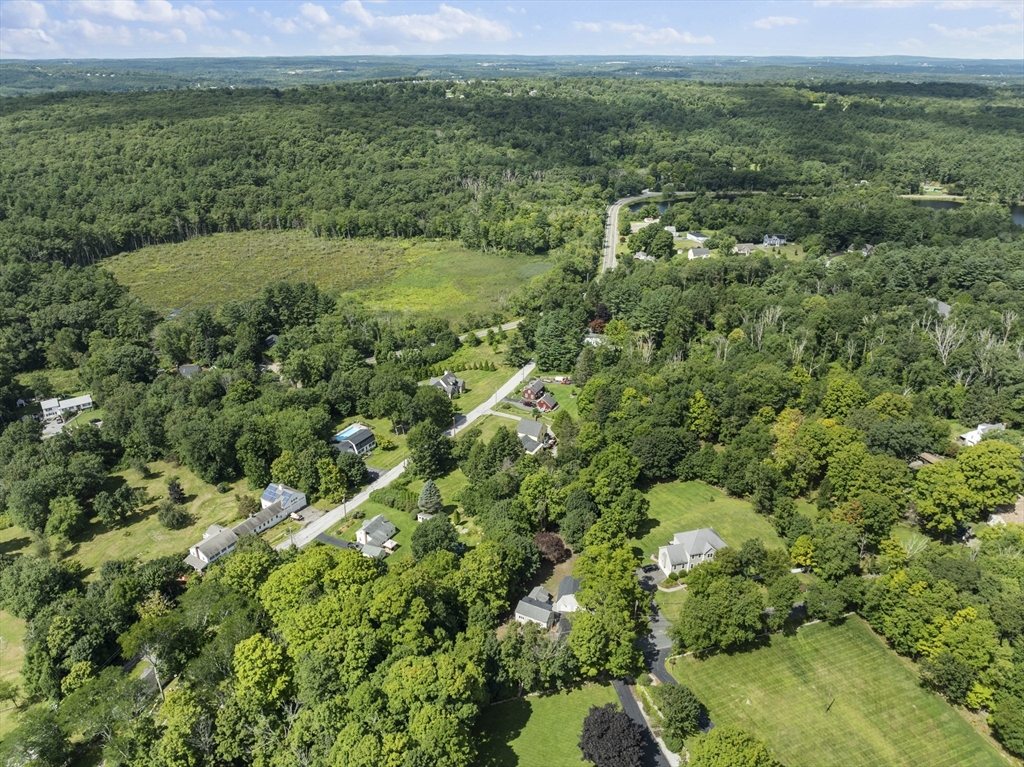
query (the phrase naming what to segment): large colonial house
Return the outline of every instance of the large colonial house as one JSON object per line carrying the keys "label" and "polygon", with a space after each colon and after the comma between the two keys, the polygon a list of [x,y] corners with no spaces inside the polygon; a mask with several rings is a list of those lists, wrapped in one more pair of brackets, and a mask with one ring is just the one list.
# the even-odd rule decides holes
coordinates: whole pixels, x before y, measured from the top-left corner
{"label": "large colonial house", "polygon": [[673,572],[689,571],[694,567],[704,562],[712,560],[716,552],[727,545],[714,529],[710,528],[699,529],[676,534],[669,545],[660,547],[658,554],[658,566],[667,576]]}

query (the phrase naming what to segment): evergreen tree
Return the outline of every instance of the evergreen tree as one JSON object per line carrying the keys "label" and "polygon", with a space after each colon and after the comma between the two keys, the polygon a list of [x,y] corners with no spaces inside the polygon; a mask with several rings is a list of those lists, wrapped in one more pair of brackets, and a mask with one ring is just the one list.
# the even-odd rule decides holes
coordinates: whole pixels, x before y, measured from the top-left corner
{"label": "evergreen tree", "polygon": [[439,514],[443,509],[443,500],[440,491],[432,480],[427,479],[419,495],[417,506],[422,512],[430,514]]}

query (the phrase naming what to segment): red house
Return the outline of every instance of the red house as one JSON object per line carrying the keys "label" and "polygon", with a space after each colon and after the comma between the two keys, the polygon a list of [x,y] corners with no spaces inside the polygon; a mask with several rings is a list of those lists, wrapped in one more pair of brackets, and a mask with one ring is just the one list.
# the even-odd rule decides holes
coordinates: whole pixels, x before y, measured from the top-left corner
{"label": "red house", "polygon": [[545,393],[545,387],[542,381],[538,379],[535,379],[523,389],[522,396],[523,400],[535,401],[539,400]]}

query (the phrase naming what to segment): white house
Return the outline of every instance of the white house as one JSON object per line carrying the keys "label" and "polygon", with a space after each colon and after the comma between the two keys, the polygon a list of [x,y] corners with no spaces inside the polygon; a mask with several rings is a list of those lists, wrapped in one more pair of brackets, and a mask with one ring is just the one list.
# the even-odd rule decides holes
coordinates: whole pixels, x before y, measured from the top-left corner
{"label": "white house", "polygon": [[261,511],[240,522],[231,529],[215,524],[210,526],[204,534],[202,541],[189,549],[189,556],[183,561],[198,571],[204,570],[210,563],[231,552],[241,537],[248,534],[258,534],[277,525],[291,514],[307,507],[306,496],[301,492],[279,483],[272,483],[266,488],[261,496]]}
{"label": "white house", "polygon": [[522,624],[531,622],[548,629],[552,627],[557,619],[552,604],[552,595],[541,586],[537,586],[525,597],[519,601],[515,609],[515,620]]}
{"label": "white house", "polygon": [[233,550],[238,540],[238,535],[232,530],[215,524],[210,526],[204,534],[201,542],[191,547],[189,555],[184,561],[200,572],[210,564]]}
{"label": "white house", "polygon": [[271,483],[263,492],[260,499],[262,508],[266,509],[279,501],[281,508],[286,517],[290,513],[299,511],[307,505],[307,500],[305,494],[295,489],[279,483]]}
{"label": "white house", "polygon": [[986,433],[993,431],[1000,431],[1006,429],[1006,423],[989,424],[980,424],[973,430],[959,436],[960,441],[966,446],[970,447],[978,444],[982,439]]}
{"label": "white house", "polygon": [[76,397],[63,400],[54,399],[42,400],[41,407],[44,418],[48,420],[63,416],[68,413],[76,413],[93,408],[93,402],[90,393]]}
{"label": "white house", "polygon": [[787,240],[784,235],[774,234],[766,234],[763,239],[763,245],[771,247],[784,246],[787,244]]}
{"label": "white house", "polygon": [[368,426],[357,422],[346,427],[332,438],[335,446],[340,452],[349,452],[358,455],[366,454],[376,448],[375,436]]}
{"label": "white house", "polygon": [[702,245],[710,239],[710,236],[702,232],[696,231],[688,231],[685,236],[686,239]]}
{"label": "white house", "polygon": [[712,560],[716,552],[727,545],[712,527],[699,529],[676,534],[668,546],[659,547],[658,566],[667,575],[673,572],[689,571],[694,567],[704,562]]}
{"label": "white house", "polygon": [[363,522],[360,528],[356,533],[356,542],[361,546],[366,546],[382,548],[398,530],[384,515],[380,514]]}
{"label": "white house", "polygon": [[711,253],[709,249],[701,247],[688,249],[688,259],[691,260],[710,258]]}

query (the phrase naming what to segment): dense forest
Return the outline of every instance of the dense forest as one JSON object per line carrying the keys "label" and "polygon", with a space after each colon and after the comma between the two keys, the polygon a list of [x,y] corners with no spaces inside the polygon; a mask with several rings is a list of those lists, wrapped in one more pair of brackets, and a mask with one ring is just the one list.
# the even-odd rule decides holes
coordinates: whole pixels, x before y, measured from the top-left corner
{"label": "dense forest", "polygon": [[[51,765],[102,759],[109,765],[370,765],[466,767],[477,759],[479,713],[493,701],[641,673],[650,595],[639,587],[634,543],[649,519],[648,489],[666,481],[699,480],[746,499],[774,527],[786,548],[739,540],[684,578],[690,594],[671,633],[678,649],[698,654],[755,651],[767,633],[857,612],[950,703],[986,713],[995,735],[1010,753],[1024,755],[1024,538],[1019,525],[986,526],[983,521],[1021,493],[1024,415],[1024,238],[1002,207],[978,202],[948,213],[916,209],[893,196],[929,178],[958,185],[978,200],[1016,200],[1021,196],[1019,113],[997,90],[962,99],[858,91],[814,93],[796,88],[553,80],[532,97],[504,83],[345,85],[294,91],[45,96],[6,103],[0,277],[0,519],[33,537],[32,550],[0,557],[0,608],[28,623],[21,696],[34,704],[2,745],[5,763]],[[444,322],[371,311],[303,283],[273,282],[256,296],[161,322],[92,260],[140,244],[246,227],[308,227],[322,236],[435,236],[514,254],[556,250],[556,267],[509,299],[508,311],[523,320],[502,351],[508,363],[573,375],[578,415],[556,410],[557,454],[526,455],[512,430],[445,436],[454,404],[437,389],[417,386],[464,343]],[[243,478],[253,490],[275,479],[333,504],[368,482],[363,461],[328,446],[332,425],[356,413],[406,432],[412,462],[379,502],[416,514],[412,481],[438,479],[457,468],[470,480],[456,501],[482,534],[467,547],[443,514],[412,541],[413,556],[381,562],[323,545],[279,552],[254,535],[187,584],[181,555],[140,562],[130,551],[87,574],[71,555],[76,535],[92,517],[127,533],[145,502],[133,487],[106,482],[114,469],[163,459],[186,467],[210,485]],[[674,203],[664,221],[719,231],[716,258],[626,263],[594,280],[606,202],[645,187],[701,192]],[[560,559],[578,553],[573,573],[582,580],[570,634],[556,641],[513,622],[497,633],[545,559]],[[39,422],[17,419],[16,399],[53,395],[45,370],[74,370],[103,410],[102,426],[75,428],[43,441]],[[807,244],[803,259],[731,254],[731,240],[752,239],[770,226]],[[170,482],[157,512],[168,529],[183,524],[180,489]],[[1006,422],[974,447],[957,444],[953,427]],[[691,765],[718,763],[698,738]],[[899,530],[918,530],[928,544],[905,547]],[[191,379],[172,372],[185,361],[207,367]],[[914,470],[907,464],[924,451],[944,459]],[[123,671],[141,659],[153,669],[148,679]],[[791,567],[806,567],[813,581],[804,593]],[[759,745],[757,766],[774,764]]]}
{"label": "dense forest", "polygon": [[874,188],[910,193],[929,180],[947,184],[980,201],[1024,199],[1019,159],[1023,153],[1020,97],[1012,90],[970,86],[967,94],[930,85],[781,86],[757,84],[709,86],[669,82],[553,79],[533,86],[519,81],[444,83],[379,82],[284,90],[51,95],[4,101],[4,158],[0,168],[0,256],[90,264],[103,256],[159,242],[236,229],[301,227],[326,236],[427,236],[463,240],[468,246],[532,253],[558,248],[591,228],[607,202],[646,187],[696,191],[774,191],[801,197],[824,197],[865,179]]}

